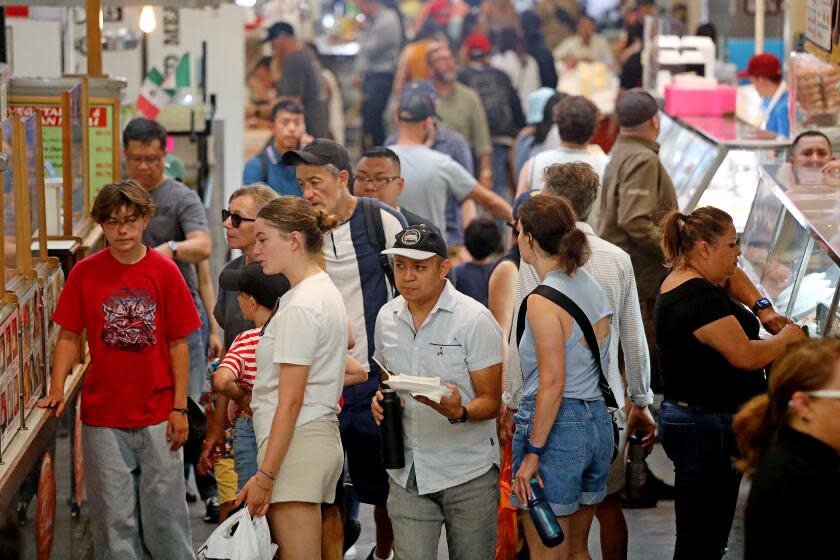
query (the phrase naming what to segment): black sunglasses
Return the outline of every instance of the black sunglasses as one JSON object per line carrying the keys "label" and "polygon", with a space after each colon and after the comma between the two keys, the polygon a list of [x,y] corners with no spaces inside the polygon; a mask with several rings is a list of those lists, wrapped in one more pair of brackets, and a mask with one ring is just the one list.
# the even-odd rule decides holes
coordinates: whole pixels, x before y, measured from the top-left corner
{"label": "black sunglasses", "polygon": [[247,218],[241,216],[241,215],[233,213],[226,209],[222,209],[221,214],[224,223],[229,217],[234,228],[239,228],[243,222],[255,222],[255,219]]}

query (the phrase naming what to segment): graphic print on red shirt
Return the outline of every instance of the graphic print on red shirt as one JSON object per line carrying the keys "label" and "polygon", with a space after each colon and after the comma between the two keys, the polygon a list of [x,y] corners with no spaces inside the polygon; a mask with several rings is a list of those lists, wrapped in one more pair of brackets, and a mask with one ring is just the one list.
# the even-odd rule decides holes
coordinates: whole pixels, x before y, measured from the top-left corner
{"label": "graphic print on red shirt", "polygon": [[169,346],[171,342],[182,339],[201,326],[193,299],[179,270],[172,260],[149,248],[145,257],[133,265],[122,264],[106,249],[87,257],[74,266],[61,293],[53,320],[66,330],[79,334],[86,330],[91,361],[82,388],[81,419],[86,425],[125,429],[146,427],[166,421],[174,402],[174,382]]}
{"label": "graphic print on red shirt", "polygon": [[121,288],[112,293],[102,307],[104,314],[104,323],[101,334],[102,340],[105,344],[119,350],[134,351],[141,351],[148,346],[156,345],[157,339],[155,320],[155,315],[157,307],[153,297],[149,291],[143,288],[132,289],[128,288]]}

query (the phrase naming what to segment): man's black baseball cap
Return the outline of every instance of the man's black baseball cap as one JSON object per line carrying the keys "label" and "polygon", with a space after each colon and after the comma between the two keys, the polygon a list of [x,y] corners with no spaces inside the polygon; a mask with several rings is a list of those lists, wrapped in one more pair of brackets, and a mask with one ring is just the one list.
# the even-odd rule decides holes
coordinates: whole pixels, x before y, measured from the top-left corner
{"label": "man's black baseball cap", "polygon": [[352,167],[349,155],[346,149],[341,145],[329,139],[317,138],[299,150],[290,150],[284,153],[282,157],[283,164],[294,166],[299,164],[322,165],[326,165],[331,164],[340,170],[346,171],[352,175]]}
{"label": "man's black baseball cap", "polygon": [[421,224],[414,226],[410,226],[397,234],[392,248],[382,251],[382,255],[400,255],[415,260],[425,260],[434,256],[439,256],[445,259],[448,258],[447,246],[438,228],[430,225]]}
{"label": "man's black baseball cap", "polygon": [[282,274],[268,275],[264,274],[259,263],[252,263],[240,269],[226,269],[220,274],[219,281],[220,287],[225,290],[245,293],[253,297],[258,304],[272,310],[276,301],[290,289],[290,284],[287,278]]}

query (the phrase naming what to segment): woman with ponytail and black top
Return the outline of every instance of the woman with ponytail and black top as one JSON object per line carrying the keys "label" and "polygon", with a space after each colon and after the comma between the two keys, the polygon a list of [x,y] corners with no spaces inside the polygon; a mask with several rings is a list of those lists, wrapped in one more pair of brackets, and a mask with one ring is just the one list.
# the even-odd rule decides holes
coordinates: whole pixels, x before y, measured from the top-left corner
{"label": "woman with ponytail and black top", "polygon": [[[532,493],[528,481],[537,476],[544,495],[566,536],[563,545],[550,549],[544,546],[530,518],[524,517],[525,534],[532,559],[588,558],[588,536],[595,508],[606,496],[608,471],[614,448],[611,420],[599,384],[599,368],[580,326],[566,310],[543,295],[534,294],[527,296],[524,331],[518,344],[523,380],[522,400],[514,418],[516,425],[513,441],[513,462],[512,505],[523,507]],[[560,292],[575,303],[585,315],[599,345],[597,352],[605,372],[608,368],[611,308],[603,291],[590,274],[581,268],[590,256],[587,235],[575,226],[577,217],[565,198],[538,196],[529,199],[522,205],[519,217],[520,230],[518,242],[522,260],[534,266],[542,285]]]}
{"label": "woman with ponytail and black top", "polygon": [[321,558],[321,503],[332,503],[343,464],[343,454],[338,425],[339,399],[342,393],[349,334],[349,324],[345,306],[338,290],[320,266],[324,233],[336,226],[337,217],[319,214],[303,198],[284,196],[269,203],[259,211],[255,224],[256,243],[251,256],[268,275],[283,273],[292,286],[279,300],[256,348],[257,373],[252,394],[251,406],[258,449],[258,471],[247,483],[237,498],[237,503],[246,502],[253,516],[267,515],[273,540],[279,544],[281,557],[307,560]]}
{"label": "woman with ponytail and black top", "polygon": [[752,312],[731,297],[724,287],[735,272],[740,252],[732,219],[726,212],[713,207],[701,207],[687,215],[673,211],[662,220],[660,231],[666,264],[671,270],[660,288],[654,315],[657,348],[661,357],[664,400],[659,418],[659,433],[663,447],[675,468],[676,545],[674,559],[720,559],[725,552],[737,501],[740,475],[733,467],[732,459],[737,453],[731,421],[740,406],[766,389],[764,368],[779,357],[789,343],[806,337],[797,325],[788,324],[775,336],[759,338],[759,322]]}
{"label": "woman with ponytail and black top", "polygon": [[736,462],[737,467],[753,478],[745,516],[745,560],[757,560],[805,558],[834,558],[840,554],[837,542],[837,508],[840,503],[840,340],[822,339],[799,343],[775,362],[770,375],[768,393],[753,398],[736,416],[733,426],[743,459]]}

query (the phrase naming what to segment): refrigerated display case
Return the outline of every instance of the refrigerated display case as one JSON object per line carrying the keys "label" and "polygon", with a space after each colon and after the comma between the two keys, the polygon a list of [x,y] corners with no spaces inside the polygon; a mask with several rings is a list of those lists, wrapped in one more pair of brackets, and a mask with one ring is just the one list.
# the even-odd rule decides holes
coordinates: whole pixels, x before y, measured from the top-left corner
{"label": "refrigerated display case", "polygon": [[793,169],[787,164],[765,166],[761,169],[758,190],[741,241],[741,266],[752,280],[773,303],[777,311],[808,327],[811,337],[832,335],[840,337],[840,319],[838,315],[838,283],[840,273],[840,177],[822,174],[815,170]]}
{"label": "refrigerated display case", "polygon": [[679,207],[682,211],[689,211],[698,206],[713,205],[732,214],[738,233],[743,231],[756,191],[760,166],[766,164],[781,163],[785,156],[784,152],[789,142],[778,138],[773,132],[768,132],[731,117],[671,117],[661,112],[660,147],[660,157],[674,184]]}

